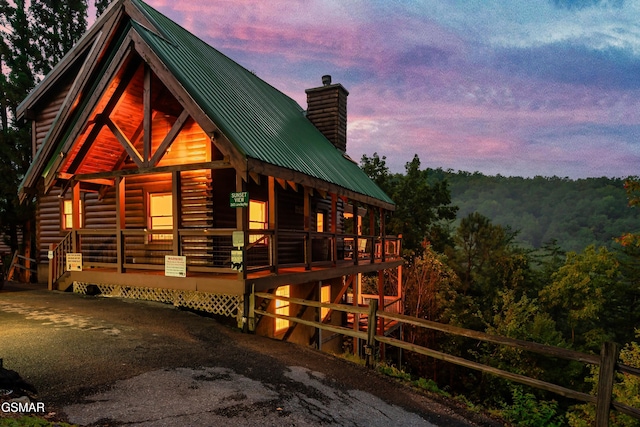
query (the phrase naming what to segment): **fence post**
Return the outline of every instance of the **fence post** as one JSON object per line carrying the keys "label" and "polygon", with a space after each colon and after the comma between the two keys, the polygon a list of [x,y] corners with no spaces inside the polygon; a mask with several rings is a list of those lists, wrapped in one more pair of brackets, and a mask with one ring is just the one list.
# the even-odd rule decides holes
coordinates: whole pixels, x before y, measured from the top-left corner
{"label": "fence post", "polygon": [[602,345],[597,393],[596,412],[596,418],[595,427],[607,427],[609,424],[609,416],[611,405],[613,388],[615,377],[615,368],[618,358],[619,349],[616,343],[606,342]]}
{"label": "fence post", "polygon": [[55,258],[55,246],[54,244],[50,244],[49,249],[49,253],[53,254],[52,255],[48,260],[49,261],[48,268],[48,290],[53,290],[53,286],[54,274],[55,263],[57,263],[57,260]]}
{"label": "fence post", "polygon": [[375,338],[377,327],[377,317],[378,301],[374,299],[369,301],[369,308],[368,321],[367,332],[368,332],[366,348],[365,347],[366,361],[366,366],[371,368],[373,360],[371,359],[375,357]]}
{"label": "fence post", "polygon": [[249,306],[248,324],[248,328],[250,332],[255,332],[256,327],[255,316],[255,302],[256,298],[255,293],[255,286],[253,283],[250,297]]}

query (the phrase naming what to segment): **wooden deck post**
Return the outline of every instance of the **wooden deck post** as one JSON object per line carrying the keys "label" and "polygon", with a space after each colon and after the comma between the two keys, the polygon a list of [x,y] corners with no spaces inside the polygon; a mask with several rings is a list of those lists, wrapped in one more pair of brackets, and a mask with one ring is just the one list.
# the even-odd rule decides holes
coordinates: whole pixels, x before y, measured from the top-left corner
{"label": "wooden deck post", "polygon": [[[385,292],[384,287],[385,277],[384,270],[378,270],[378,296],[379,300],[378,305],[382,311],[385,311]],[[385,329],[384,318],[380,317],[378,323],[378,331],[380,335],[385,335]],[[381,343],[380,348],[380,356],[383,361],[385,358],[385,348],[384,343]]]}
{"label": "wooden deck post", "polygon": [[125,272],[124,266],[125,260],[124,238],[122,232],[126,225],[125,222],[125,207],[126,203],[125,192],[125,177],[118,176],[115,178],[116,206],[116,244],[117,272],[120,274]]}
{"label": "wooden deck post", "polygon": [[304,228],[306,237],[305,244],[305,270],[311,270],[312,266],[312,247],[311,220],[311,196],[313,195],[313,191],[311,188],[304,186]]}
{"label": "wooden deck post", "polygon": [[384,211],[381,207],[379,210],[379,220],[380,224],[379,226],[380,242],[381,254],[380,254],[382,263],[386,261],[386,230],[385,215]]}
{"label": "wooden deck post", "polygon": [[338,258],[338,252],[337,229],[338,217],[337,202],[338,198],[337,194],[333,193],[331,195],[331,224],[332,242],[331,249],[332,253],[331,256],[332,260],[332,264],[335,268]]}
{"label": "wooden deck post", "polygon": [[179,230],[181,226],[181,207],[180,209],[181,201],[181,176],[180,171],[172,171],[172,215],[173,219],[172,242],[172,255],[181,255],[181,244]]}
{"label": "wooden deck post", "polygon": [[377,322],[377,318],[378,300],[370,300],[369,305],[368,323],[368,327],[367,331],[368,333],[367,339],[366,354],[366,366],[371,367],[375,358],[375,339]]}
{"label": "wooden deck post", "polygon": [[613,388],[616,372],[615,367],[618,359],[619,351],[617,344],[610,342],[605,342],[602,347],[601,352],[600,368],[597,393],[596,410],[596,416],[595,427],[607,427],[609,424],[609,417],[611,405]]}
{"label": "wooden deck post", "polygon": [[268,181],[268,189],[269,193],[268,198],[268,226],[270,230],[273,230],[273,234],[269,245],[270,251],[270,262],[271,264],[270,269],[272,273],[277,273],[279,261],[278,258],[278,227],[278,211],[277,207],[278,201],[278,191],[274,176],[269,176]]}

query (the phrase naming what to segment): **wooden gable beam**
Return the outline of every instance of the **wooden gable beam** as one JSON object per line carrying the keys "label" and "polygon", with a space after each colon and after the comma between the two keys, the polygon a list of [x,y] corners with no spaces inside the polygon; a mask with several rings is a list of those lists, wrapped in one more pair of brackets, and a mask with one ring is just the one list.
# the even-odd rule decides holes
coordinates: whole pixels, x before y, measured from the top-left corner
{"label": "wooden gable beam", "polygon": [[149,167],[149,162],[151,158],[152,130],[152,126],[151,85],[151,71],[148,65],[145,63],[144,70],[143,93],[143,153],[142,160],[145,167]]}
{"label": "wooden gable beam", "polygon": [[229,158],[229,161],[244,180],[247,176],[247,161],[243,153],[240,152],[234,144],[230,141],[213,121],[202,109],[186,90],[169,71],[164,63],[146,43],[139,34],[132,30],[131,36],[134,43],[134,48],[151,68],[164,85],[209,137],[224,156]]}
{"label": "wooden gable beam", "polygon": [[129,84],[133,78],[139,65],[134,63],[137,61],[132,61],[128,65],[123,75],[123,77],[103,111],[99,113],[98,120],[91,133],[92,138],[88,138],[78,152],[72,163],[68,169],[68,173],[75,173],[85,159],[90,148],[101,129],[104,124],[113,123],[109,117],[108,117],[117,105]]}
{"label": "wooden gable beam", "polygon": [[184,109],[162,142],[154,154],[149,164],[150,167],[155,167],[163,157],[169,147],[175,140],[178,135],[182,130],[190,117],[189,113]]}
{"label": "wooden gable beam", "polygon": [[60,152],[60,156],[55,159],[51,167],[51,173],[45,177],[44,188],[45,192],[49,191],[55,182],[56,176],[56,172],[64,161],[64,158],[76,141],[79,135],[85,127],[91,114],[99,101],[102,95],[117,72],[127,61],[131,59],[132,48],[130,44],[130,38],[127,37],[116,53],[112,61],[103,75],[90,98],[87,102],[84,110],[79,112],[79,116]]}
{"label": "wooden gable beam", "polygon": [[[129,155],[127,151],[123,151],[123,152],[118,159],[115,164],[113,169],[116,170],[120,169],[125,161]],[[136,129],[133,134],[131,140],[134,143],[139,140],[140,136],[144,130],[144,120]],[[152,117],[152,121],[159,112],[154,110]]]}
{"label": "wooden gable beam", "polygon": [[110,119],[110,118],[106,118],[106,123],[109,128],[113,133],[129,155],[139,168],[145,167],[144,159],[140,155],[134,146],[129,140],[123,133],[119,127]]}

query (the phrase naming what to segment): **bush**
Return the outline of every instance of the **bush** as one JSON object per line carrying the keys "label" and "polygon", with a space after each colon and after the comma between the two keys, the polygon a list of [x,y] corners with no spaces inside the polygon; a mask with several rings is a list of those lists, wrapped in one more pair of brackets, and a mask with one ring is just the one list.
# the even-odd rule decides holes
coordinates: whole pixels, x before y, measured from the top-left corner
{"label": "bush", "polygon": [[502,412],[503,417],[517,426],[528,427],[537,427],[541,426],[554,427],[559,427],[565,425],[565,421],[563,416],[558,414],[558,405],[556,401],[540,401],[531,393],[525,393],[521,387],[513,387],[512,393],[513,401],[512,405],[505,407]]}

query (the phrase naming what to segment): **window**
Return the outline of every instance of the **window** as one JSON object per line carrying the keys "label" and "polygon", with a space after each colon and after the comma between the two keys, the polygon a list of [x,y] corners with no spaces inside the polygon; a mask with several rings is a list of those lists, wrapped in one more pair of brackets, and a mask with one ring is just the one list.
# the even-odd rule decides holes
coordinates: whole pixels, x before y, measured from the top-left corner
{"label": "window", "polygon": [[[332,286],[328,285],[326,286],[322,286],[321,289],[321,302],[324,303],[331,303],[331,287]],[[327,316],[328,316],[329,312],[330,309],[326,308],[321,308],[321,321],[324,321]]]}
{"label": "window", "polygon": [[[154,231],[161,230],[173,230],[173,212],[172,195],[169,193],[149,193],[149,228]],[[172,240],[174,234],[155,234],[150,235],[149,240]]]}
{"label": "window", "polygon": [[[263,230],[268,228],[267,213],[267,202],[260,201],[254,200],[250,200],[249,205],[249,230]],[[249,237],[249,243],[254,243],[259,240],[263,239],[264,235],[252,234]],[[266,244],[266,241],[263,241],[259,243]]]}
{"label": "window", "polygon": [[[288,301],[276,300],[275,314],[290,316],[290,306]],[[282,332],[290,327],[290,321],[285,319],[276,318],[275,327],[275,332],[278,333]],[[290,286],[281,286],[276,289],[276,296],[290,297]]]}
{"label": "window", "polygon": [[[62,215],[62,228],[65,230],[73,230],[73,200],[69,199],[63,200]],[[79,225],[80,229],[83,225],[83,218],[82,220],[83,212],[82,201],[79,205],[79,214],[80,218]]]}
{"label": "window", "polygon": [[325,214],[322,212],[318,212],[316,215],[316,231],[321,233],[325,231]]}

